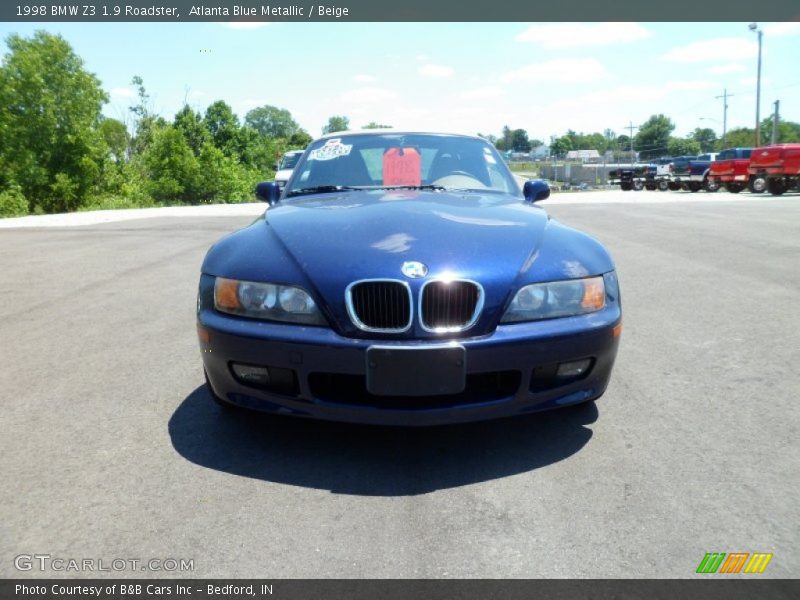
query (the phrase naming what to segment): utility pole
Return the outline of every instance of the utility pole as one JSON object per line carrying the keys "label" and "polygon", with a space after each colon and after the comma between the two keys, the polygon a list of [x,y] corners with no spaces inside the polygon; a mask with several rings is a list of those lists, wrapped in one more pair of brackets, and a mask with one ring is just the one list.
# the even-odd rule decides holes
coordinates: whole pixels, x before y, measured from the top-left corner
{"label": "utility pole", "polygon": [[755,142],[756,147],[760,147],[760,102],[761,80],[762,50],[762,43],[763,31],[759,29],[757,23],[751,23],[748,28],[757,34],[758,42],[758,50],[756,104]]}
{"label": "utility pole", "polygon": [[727,100],[728,98],[733,96],[733,94],[728,94],[725,88],[722,96],[717,96],[714,98],[718,99],[723,98],[723,122],[722,145],[722,149],[724,149],[726,145],[727,121],[727,111],[728,107]]}
{"label": "utility pole", "polygon": [[780,101],[776,100],[774,103],[774,107],[773,124],[772,133],[771,144],[774,145],[778,142],[778,133],[779,113],[779,109]]}
{"label": "utility pole", "polygon": [[629,129],[630,135],[629,134],[630,143],[631,163],[632,165],[635,161],[634,147],[633,140],[633,130],[638,128],[638,126],[633,126],[632,120],[629,125],[624,128]]}

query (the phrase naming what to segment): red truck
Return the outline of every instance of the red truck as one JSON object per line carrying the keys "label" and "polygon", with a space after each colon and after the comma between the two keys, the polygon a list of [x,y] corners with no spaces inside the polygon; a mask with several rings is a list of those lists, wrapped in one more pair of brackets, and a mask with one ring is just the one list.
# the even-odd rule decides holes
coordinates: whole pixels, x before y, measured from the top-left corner
{"label": "red truck", "polygon": [[718,186],[723,185],[731,193],[738,193],[747,188],[753,193],[763,193],[766,188],[766,177],[758,174],[750,174],[749,170],[752,148],[731,148],[722,151],[710,165],[708,176],[709,182],[715,182]]}
{"label": "red truck", "polygon": [[800,187],[800,143],[792,143],[790,144],[779,144],[757,148],[752,151],[750,163],[748,170],[750,175],[762,176],[766,177],[767,189],[772,195],[780,195],[789,190]]}

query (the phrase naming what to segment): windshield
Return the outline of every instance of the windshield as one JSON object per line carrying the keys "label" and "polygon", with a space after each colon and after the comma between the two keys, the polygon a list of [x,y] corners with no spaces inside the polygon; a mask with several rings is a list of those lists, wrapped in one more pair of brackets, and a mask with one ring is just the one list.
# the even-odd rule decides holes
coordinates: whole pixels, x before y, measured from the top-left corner
{"label": "windshield", "polygon": [[507,167],[493,146],[481,139],[449,135],[423,134],[387,134],[355,134],[318,140],[310,146],[305,159],[297,168],[286,193],[286,198],[302,194],[332,192],[343,189],[416,188],[470,190],[517,194],[518,188]]}
{"label": "windshield", "polygon": [[302,151],[297,153],[292,153],[284,155],[279,165],[279,170],[289,169],[293,169],[297,164],[299,160],[302,155]]}

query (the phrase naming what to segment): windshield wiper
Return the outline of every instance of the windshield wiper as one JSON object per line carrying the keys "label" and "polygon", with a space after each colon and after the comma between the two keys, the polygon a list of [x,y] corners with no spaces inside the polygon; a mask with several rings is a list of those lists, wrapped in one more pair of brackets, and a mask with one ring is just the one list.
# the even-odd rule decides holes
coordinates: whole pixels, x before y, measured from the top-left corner
{"label": "windshield wiper", "polygon": [[403,185],[381,186],[374,186],[365,189],[392,190],[396,189],[401,190],[424,190],[443,191],[449,188],[444,187],[445,186],[428,184],[429,185]]}
{"label": "windshield wiper", "polygon": [[316,194],[333,193],[343,191],[348,191],[363,190],[364,188],[360,187],[336,185],[322,185],[313,187],[303,188],[296,190],[289,191],[286,195],[287,198],[296,196],[305,195]]}

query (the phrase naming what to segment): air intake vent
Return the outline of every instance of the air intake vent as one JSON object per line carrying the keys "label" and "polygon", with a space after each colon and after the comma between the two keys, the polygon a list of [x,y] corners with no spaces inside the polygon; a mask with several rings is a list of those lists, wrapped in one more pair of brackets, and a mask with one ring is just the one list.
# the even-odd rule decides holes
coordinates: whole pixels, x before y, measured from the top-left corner
{"label": "air intake vent", "polygon": [[412,306],[410,289],[406,283],[398,280],[366,280],[351,284],[348,288],[346,294],[347,307],[350,318],[357,327],[365,331],[376,332],[403,332],[410,328],[412,319]]}
{"label": "air intake vent", "polygon": [[483,290],[476,282],[457,280],[455,281],[432,281],[425,284],[422,289],[420,306],[421,324],[424,329],[435,332],[455,332],[467,329],[473,325],[479,316],[483,301]]}

